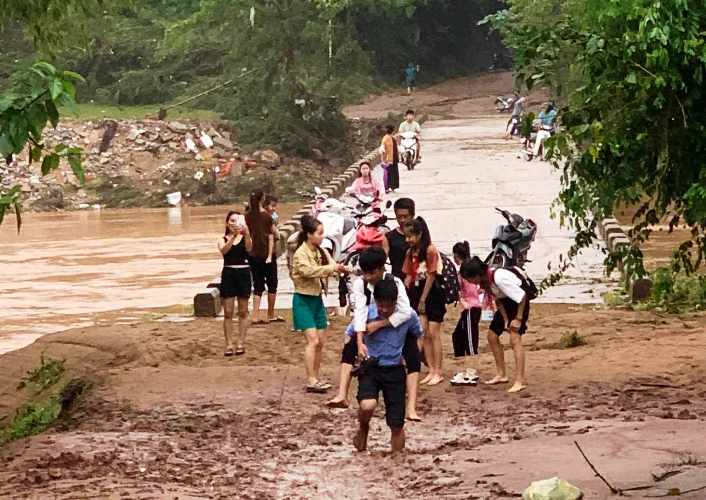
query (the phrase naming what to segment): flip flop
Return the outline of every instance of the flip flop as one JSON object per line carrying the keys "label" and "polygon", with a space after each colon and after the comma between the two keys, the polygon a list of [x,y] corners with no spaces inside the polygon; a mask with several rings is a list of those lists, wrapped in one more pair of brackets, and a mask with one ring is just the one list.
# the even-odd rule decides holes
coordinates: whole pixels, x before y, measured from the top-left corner
{"label": "flip flop", "polygon": [[245,349],[241,347],[240,347],[235,350],[235,355],[241,355],[245,354]]}
{"label": "flip flop", "polygon": [[274,318],[268,320],[269,323],[284,323],[285,321],[285,319],[281,317],[278,316]]}
{"label": "flip flop", "polygon": [[342,408],[344,409],[349,407],[349,404],[344,401],[329,401],[324,404],[329,408]]}
{"label": "flip flop", "polygon": [[412,422],[420,422],[423,420],[419,417],[406,417],[406,420]]}
{"label": "flip flop", "polygon": [[268,321],[262,320],[256,320],[258,321],[254,321],[250,324],[255,325],[263,325],[268,324]]}
{"label": "flip flop", "polygon": [[307,393],[313,393],[322,394],[327,392],[328,390],[327,388],[322,386],[317,382],[317,383],[311,385],[307,385],[305,389]]}
{"label": "flip flop", "polygon": [[498,380],[494,379],[489,380],[484,382],[485,385],[496,385],[509,383],[509,379],[505,378],[503,378]]}
{"label": "flip flop", "polygon": [[226,357],[230,357],[234,355],[234,350],[231,348],[229,348],[225,350],[224,355]]}

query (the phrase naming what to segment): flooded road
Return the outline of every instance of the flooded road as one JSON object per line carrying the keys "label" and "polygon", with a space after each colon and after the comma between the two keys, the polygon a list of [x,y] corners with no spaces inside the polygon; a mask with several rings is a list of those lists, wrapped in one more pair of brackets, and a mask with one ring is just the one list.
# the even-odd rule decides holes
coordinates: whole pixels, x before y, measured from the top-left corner
{"label": "flooded road", "polygon": [[[0,353],[27,345],[41,335],[70,327],[94,325],[97,314],[107,311],[162,308],[179,304],[190,305],[195,294],[221,275],[222,260],[215,245],[223,226],[223,219],[230,206],[186,207],[178,208],[109,210],[35,214],[26,214],[21,233],[17,235],[14,218],[8,217],[0,228],[0,330]],[[289,300],[287,280],[283,280],[281,304]],[[286,276],[286,263],[281,258],[281,273]],[[284,215],[293,209],[285,205],[280,210]]]}

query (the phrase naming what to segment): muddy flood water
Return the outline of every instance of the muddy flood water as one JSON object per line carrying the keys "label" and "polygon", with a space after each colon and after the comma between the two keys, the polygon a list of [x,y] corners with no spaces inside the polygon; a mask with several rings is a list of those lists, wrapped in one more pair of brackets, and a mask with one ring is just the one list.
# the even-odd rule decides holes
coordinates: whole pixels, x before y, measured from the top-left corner
{"label": "muddy flood water", "polygon": [[[0,354],[27,345],[43,334],[79,326],[90,326],[101,320],[99,314],[110,311],[163,308],[181,305],[173,310],[187,318],[193,296],[220,275],[222,261],[216,248],[216,242],[223,225],[223,219],[230,206],[184,207],[175,208],[108,210],[30,214],[24,215],[22,230],[18,236],[14,217],[7,217],[0,229]],[[280,303],[289,300],[287,286],[284,281]],[[285,213],[289,207],[282,206],[280,212]],[[286,265],[283,257],[279,265]]]}

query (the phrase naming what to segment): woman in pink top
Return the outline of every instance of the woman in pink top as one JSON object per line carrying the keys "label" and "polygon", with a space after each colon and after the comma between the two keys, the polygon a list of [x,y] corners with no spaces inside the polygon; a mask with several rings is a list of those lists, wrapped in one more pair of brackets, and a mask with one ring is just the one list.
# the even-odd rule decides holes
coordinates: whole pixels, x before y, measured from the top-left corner
{"label": "woman in pink top", "polygon": [[[476,360],[479,353],[479,323],[482,311],[482,300],[480,287],[466,280],[459,273],[459,290],[460,302],[463,309],[457,325],[452,335],[452,339],[454,350],[454,357],[463,358],[465,369],[453,377],[450,381],[452,385],[476,385],[479,379],[476,368],[467,366],[467,357],[471,356],[471,360]],[[456,265],[461,267],[463,263],[470,258],[470,246],[467,241],[456,243],[453,248],[453,254]]]}
{"label": "woman in pink top", "polygon": [[374,178],[371,174],[372,170],[370,162],[364,161],[359,164],[359,176],[353,183],[351,187],[346,190],[351,194],[371,196],[376,200],[373,204],[373,208],[379,208],[381,202],[385,192],[384,184],[382,184],[379,180]]}

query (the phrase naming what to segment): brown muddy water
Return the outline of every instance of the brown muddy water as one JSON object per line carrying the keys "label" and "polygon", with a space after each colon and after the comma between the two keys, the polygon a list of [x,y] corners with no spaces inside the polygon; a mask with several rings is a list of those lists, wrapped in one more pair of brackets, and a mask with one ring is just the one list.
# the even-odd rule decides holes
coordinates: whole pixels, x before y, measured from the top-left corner
{"label": "brown muddy water", "polygon": [[[126,310],[133,316],[148,313],[134,310],[162,308],[184,304],[181,310],[185,320],[194,295],[220,274],[222,260],[216,246],[229,206],[187,207],[172,208],[109,210],[28,214],[24,216],[22,230],[18,236],[14,218],[7,217],[0,229],[0,354],[29,344],[41,335],[73,327],[95,325],[103,312]],[[280,207],[281,217],[296,209],[293,204]]]}

